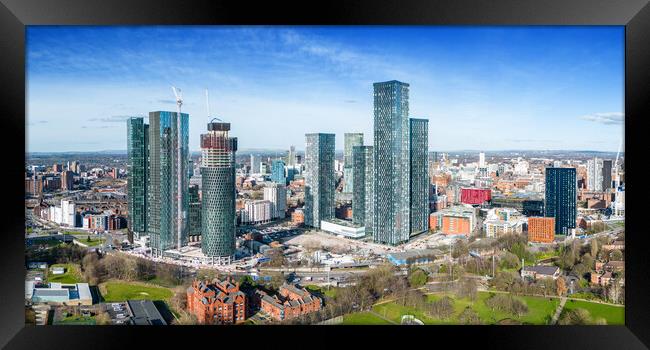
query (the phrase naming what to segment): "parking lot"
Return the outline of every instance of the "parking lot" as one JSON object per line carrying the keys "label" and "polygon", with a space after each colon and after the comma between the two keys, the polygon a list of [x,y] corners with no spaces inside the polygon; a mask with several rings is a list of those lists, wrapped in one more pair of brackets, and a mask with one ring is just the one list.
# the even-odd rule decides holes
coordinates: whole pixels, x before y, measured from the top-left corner
{"label": "parking lot", "polygon": [[128,324],[130,319],[131,315],[126,302],[119,303],[108,303],[104,304],[106,310],[111,318],[112,324],[117,325],[121,325]]}

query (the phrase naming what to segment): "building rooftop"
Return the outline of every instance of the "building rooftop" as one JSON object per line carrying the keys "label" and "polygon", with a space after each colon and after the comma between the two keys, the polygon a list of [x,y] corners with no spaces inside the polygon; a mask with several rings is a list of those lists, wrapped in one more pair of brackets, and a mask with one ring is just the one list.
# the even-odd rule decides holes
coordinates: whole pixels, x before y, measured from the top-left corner
{"label": "building rooftop", "polygon": [[167,324],[158,310],[155,306],[153,302],[149,300],[130,300],[127,302],[133,316],[132,319],[133,323],[137,325],[165,325]]}
{"label": "building rooftop", "polygon": [[526,266],[524,267],[524,271],[528,271],[543,275],[554,275],[559,269],[559,267],[555,266],[538,265],[536,266]]}
{"label": "building rooftop", "polygon": [[418,250],[411,250],[403,252],[394,252],[387,254],[397,260],[402,260],[423,257],[432,257],[442,255],[441,251],[433,249],[422,249]]}

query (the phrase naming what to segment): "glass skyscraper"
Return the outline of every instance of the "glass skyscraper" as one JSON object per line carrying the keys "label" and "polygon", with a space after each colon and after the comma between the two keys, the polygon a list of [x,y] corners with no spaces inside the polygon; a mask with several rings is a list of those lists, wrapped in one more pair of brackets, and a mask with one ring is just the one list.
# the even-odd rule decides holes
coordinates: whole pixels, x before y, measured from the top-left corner
{"label": "glass skyscraper", "polygon": [[272,163],[271,176],[271,180],[276,183],[284,185],[286,185],[285,166],[285,165],[284,161],[280,160],[273,160]]}
{"label": "glass skyscraper", "polygon": [[305,200],[304,221],[305,225],[320,228],[320,221],[333,218],[334,217],[335,191],[335,176],[334,169],[335,147],[335,134],[311,133],[306,135],[305,166]]}
{"label": "glass skyscraper", "polygon": [[[147,212],[147,227],[150,237],[150,243],[153,255],[161,256],[165,250],[179,248],[187,244],[189,198],[188,194],[189,188],[187,173],[187,168],[189,156],[189,115],[181,112],[180,131],[177,127],[177,112],[157,111],[149,113],[149,177]],[[180,163],[178,160],[177,145],[180,141],[181,153]],[[180,201],[181,212],[179,221],[178,206]],[[181,182],[180,189],[178,185],[179,176]],[[181,169],[177,169],[179,162]]]}
{"label": "glass skyscraper", "polygon": [[188,233],[189,237],[189,241],[198,241],[201,234],[201,202],[199,196],[199,185],[190,185],[189,190],[189,228]]}
{"label": "glass skyscraper", "polygon": [[411,180],[410,187],[410,233],[420,233],[428,230],[429,200],[428,150],[428,119],[410,118],[410,176]]}
{"label": "glass skyscraper", "polygon": [[352,158],[353,166],[354,188],[352,204],[353,214],[353,223],[365,226],[365,236],[372,236],[373,222],[373,188],[374,184],[373,179],[373,146],[354,146],[352,150]]}
{"label": "glass skyscraper", "polygon": [[128,179],[127,183],[128,199],[128,225],[133,234],[135,239],[139,239],[147,234],[147,195],[148,149],[148,139],[149,125],[144,123],[144,119],[141,116],[127,119],[127,165]]}
{"label": "glass skyscraper", "polygon": [[550,167],[545,169],[546,173],[545,178],[545,217],[555,217],[555,230],[556,234],[566,235],[571,233],[570,230],[576,227],[577,206],[576,207],[577,196],[576,168],[554,168]]}
{"label": "glass skyscraper", "polygon": [[354,193],[354,182],[353,175],[354,177],[353,164],[353,147],[363,145],[363,133],[344,133],[344,179],[345,183],[344,185],[343,192],[348,193]]}
{"label": "glass skyscraper", "polygon": [[230,123],[212,122],[208,124],[208,133],[201,135],[201,145],[202,155],[201,159],[202,193],[202,225],[201,240],[202,252],[207,256],[212,258],[212,263],[221,264],[231,263],[234,258],[235,248],[236,221],[235,204],[235,153],[237,149],[237,138],[229,137]]}
{"label": "glass skyscraper", "polygon": [[373,237],[375,242],[386,244],[395,245],[408,241],[410,233],[410,175],[409,105],[408,101],[409,91],[409,84],[396,81],[373,83],[374,89],[374,164]]}

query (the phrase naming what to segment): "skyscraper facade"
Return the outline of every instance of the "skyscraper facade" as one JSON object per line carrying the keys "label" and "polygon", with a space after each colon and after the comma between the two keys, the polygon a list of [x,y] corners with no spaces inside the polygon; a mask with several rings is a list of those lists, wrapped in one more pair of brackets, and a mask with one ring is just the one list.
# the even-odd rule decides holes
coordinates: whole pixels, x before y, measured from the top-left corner
{"label": "skyscraper facade", "polygon": [[[149,125],[144,123],[144,118],[140,117],[135,117],[127,119],[127,169],[128,177],[127,181],[128,207],[128,226],[133,233],[133,238],[139,239],[143,236],[147,235],[147,229],[148,163],[149,165],[148,157],[149,153],[148,148]],[[72,167],[73,171],[78,171],[78,162],[74,161]]]}
{"label": "skyscraper facade", "polygon": [[603,160],[598,158],[594,158],[593,160],[587,160],[587,189],[591,191],[603,191]]}
{"label": "skyscraper facade", "polygon": [[260,172],[260,157],[252,154],[250,156],[250,173],[253,174],[259,174]]}
{"label": "skyscraper facade", "polygon": [[286,214],[287,195],[286,188],[285,184],[276,183],[274,182],[265,187],[264,186],[263,199],[271,202],[271,217],[275,219],[276,218],[284,218]]}
{"label": "skyscraper facade", "polygon": [[428,163],[428,119],[410,118],[410,186],[410,233],[420,233],[428,230],[429,210],[429,186]]}
{"label": "skyscraper facade", "polygon": [[555,217],[555,233],[566,235],[571,233],[571,229],[576,228],[577,204],[577,191],[576,168],[550,168],[546,168],[545,181],[545,213],[546,217]]}
{"label": "skyscraper facade", "polygon": [[[157,111],[149,113],[149,161],[148,184],[147,217],[147,227],[150,237],[150,243],[153,255],[161,256],[165,250],[179,248],[187,244],[189,193],[188,179],[186,175],[189,156],[189,115],[181,112],[180,119],[180,130],[177,121],[177,112]],[[180,160],[177,150],[180,145]]]}
{"label": "skyscraper facade", "polygon": [[304,221],[305,225],[320,228],[320,222],[334,217],[335,192],[335,176],[334,169],[335,147],[335,134],[311,133],[306,135],[305,166],[305,200]]}
{"label": "skyscraper facade", "polygon": [[212,122],[208,124],[208,133],[201,135],[202,161],[201,165],[202,187],[202,211],[201,215],[202,221],[201,244],[203,253],[212,258],[212,263],[221,264],[231,263],[234,258],[235,246],[236,215],[235,208],[235,153],[237,149],[237,138],[229,137],[230,123]]}
{"label": "skyscraper facade", "polygon": [[373,179],[373,146],[354,146],[352,151],[353,155],[354,190],[352,203],[353,215],[353,223],[365,226],[366,236],[372,237],[373,221],[373,188],[374,184]]}
{"label": "skyscraper facade", "polygon": [[612,188],[612,160],[603,160],[602,181],[602,191],[606,191]]}
{"label": "skyscraper facade", "polygon": [[285,166],[285,165],[284,161],[280,160],[273,160],[272,162],[271,177],[271,181],[275,182],[276,183],[286,185]]}
{"label": "skyscraper facade", "polygon": [[409,84],[396,81],[374,83],[374,164],[373,233],[373,238],[375,242],[393,245],[399,244],[408,240],[410,233],[410,152],[409,125],[408,110]]}
{"label": "skyscraper facade", "polygon": [[194,242],[198,241],[201,234],[201,227],[202,223],[201,214],[201,203],[199,195],[199,185],[190,185],[189,190],[189,221],[188,240]]}
{"label": "skyscraper facade", "polygon": [[288,150],[287,161],[287,165],[291,167],[295,166],[296,164],[296,155],[295,146],[291,145],[289,151]]}
{"label": "skyscraper facade", "polygon": [[344,170],[343,168],[345,182],[343,192],[348,193],[353,193],[354,184],[353,157],[353,147],[363,145],[363,133],[345,133],[344,136]]}

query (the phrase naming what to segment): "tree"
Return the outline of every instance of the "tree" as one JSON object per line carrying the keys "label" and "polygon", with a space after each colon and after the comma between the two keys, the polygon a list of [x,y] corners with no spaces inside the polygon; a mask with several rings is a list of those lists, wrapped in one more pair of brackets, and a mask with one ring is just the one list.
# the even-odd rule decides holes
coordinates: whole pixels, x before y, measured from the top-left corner
{"label": "tree", "polygon": [[520,260],[517,255],[514,254],[509,252],[505,252],[499,259],[499,266],[504,269],[518,269],[520,266]]}
{"label": "tree", "polygon": [[564,295],[567,291],[566,282],[563,277],[558,277],[556,280],[556,292],[558,296],[560,296]]}
{"label": "tree", "polygon": [[463,257],[469,254],[469,249],[467,244],[464,240],[460,239],[462,240],[457,240],[453,247],[451,254],[453,258],[456,258]]}
{"label": "tree", "polygon": [[581,308],[577,308],[572,310],[569,310],[562,315],[559,320],[557,324],[564,325],[587,325],[591,324],[591,317],[590,312],[586,310]]}
{"label": "tree", "polygon": [[428,312],[431,316],[436,318],[445,319],[449,317],[453,314],[454,308],[453,309],[454,301],[450,297],[446,296],[429,304]]}
{"label": "tree", "polygon": [[610,259],[612,260],[619,261],[623,260],[623,255],[620,249],[613,249],[609,254]]}
{"label": "tree", "polygon": [[111,318],[107,311],[103,310],[102,310],[96,315],[95,320],[96,324],[99,325],[110,325],[111,323]]}
{"label": "tree", "polygon": [[459,323],[467,325],[477,325],[481,324],[481,321],[479,316],[477,312],[472,309],[471,307],[467,306],[461,313],[459,316]]}
{"label": "tree", "polygon": [[590,242],[590,253],[592,257],[597,257],[600,250],[599,244],[598,240],[594,239],[593,238]]}
{"label": "tree", "polygon": [[466,298],[473,301],[476,300],[477,294],[477,284],[475,279],[465,277],[460,279],[457,290],[457,296],[461,298]]}
{"label": "tree", "polygon": [[424,270],[417,268],[416,268],[409,271],[409,277],[408,275],[409,285],[413,288],[417,288],[425,285],[428,279],[428,275],[427,274]]}

